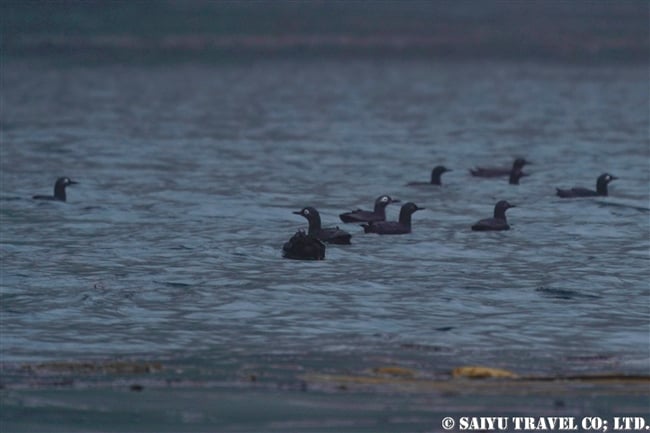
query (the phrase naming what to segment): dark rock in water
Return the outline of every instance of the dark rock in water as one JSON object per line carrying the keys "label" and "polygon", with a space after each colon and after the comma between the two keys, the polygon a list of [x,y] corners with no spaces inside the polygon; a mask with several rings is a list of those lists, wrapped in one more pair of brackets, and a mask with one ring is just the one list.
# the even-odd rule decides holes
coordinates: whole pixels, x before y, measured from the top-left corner
{"label": "dark rock in water", "polygon": [[489,218],[483,219],[474,224],[471,228],[474,231],[490,231],[509,230],[510,227],[507,223],[505,214],[507,209],[515,207],[506,201],[502,200],[497,202],[494,209],[494,214],[493,218]]}
{"label": "dark rock in water", "polygon": [[66,201],[66,191],[65,189],[67,186],[77,184],[78,182],[72,180],[67,177],[59,177],[55,183],[54,188],[54,195],[52,196],[36,195],[32,198],[38,200],[43,200]]}
{"label": "dark rock in water", "polygon": [[314,236],[306,233],[303,231],[299,231],[291,237],[289,241],[284,244],[282,249],[284,258],[300,260],[321,260],[325,259],[325,253],[326,247],[321,241]]}
{"label": "dark rock in water", "polygon": [[605,172],[597,178],[596,191],[581,187],[576,187],[569,189],[564,189],[556,188],[557,192],[556,193],[559,197],[564,198],[587,197],[604,196],[608,196],[608,184],[612,181],[618,179],[618,178]]}
{"label": "dark rock in water", "polygon": [[340,214],[339,216],[342,221],[346,223],[355,223],[378,221],[385,221],[385,209],[388,204],[393,203],[398,203],[400,200],[394,199],[387,195],[382,195],[375,200],[373,212],[360,209],[345,213]]}
{"label": "dark rock in water", "polygon": [[308,221],[309,225],[308,234],[317,238],[318,240],[334,244],[350,244],[351,234],[338,228],[322,228],[319,212],[314,207],[306,207],[301,210],[292,213],[305,217]]}

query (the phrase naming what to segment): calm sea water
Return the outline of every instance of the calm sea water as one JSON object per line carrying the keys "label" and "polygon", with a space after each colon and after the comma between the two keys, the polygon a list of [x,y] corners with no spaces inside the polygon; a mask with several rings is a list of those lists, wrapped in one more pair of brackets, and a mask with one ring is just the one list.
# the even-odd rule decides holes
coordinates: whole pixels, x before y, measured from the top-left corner
{"label": "calm sea water", "polygon": [[[494,405],[461,390],[425,392],[347,387],[310,377],[363,374],[374,367],[398,365],[435,378],[462,364],[507,368],[524,375],[564,375],[594,373],[649,374],[650,368],[649,92],[646,66],[580,66],[478,62],[441,63],[421,60],[272,60],[235,63],[65,67],[28,60],[3,64],[0,167],[2,408],[5,430],[100,431],[130,430],[173,431],[429,431],[438,429],[441,415],[516,408],[526,415],[542,410],[573,414],[638,413],[648,409],[649,397],[591,394],[557,401],[565,392],[519,397],[506,390],[489,392]],[[317,207],[326,226],[338,225],[353,233],[351,246],[328,246],[325,262],[304,262],[281,259],[281,245],[307,222],[293,212],[307,205]],[[364,235],[361,226],[340,224],[338,213],[368,207],[382,193],[426,207],[414,215],[411,235],[388,237]],[[471,177],[467,170],[476,165],[508,166],[516,155],[533,161],[520,185]],[[619,176],[604,199],[559,200],[554,187],[593,186],[603,171]],[[503,198],[518,206],[508,212],[510,232],[476,234],[468,228],[477,220],[491,215],[494,203]],[[79,362],[155,364],[151,374],[111,374],[98,366],[79,373]],[[68,203],[32,201],[31,195],[50,193],[58,176],[68,176],[80,183],[68,189]],[[455,170],[443,176],[443,187],[406,187],[408,181],[428,180],[432,166],[440,164]],[[389,220],[397,218],[398,205],[388,207]]]}

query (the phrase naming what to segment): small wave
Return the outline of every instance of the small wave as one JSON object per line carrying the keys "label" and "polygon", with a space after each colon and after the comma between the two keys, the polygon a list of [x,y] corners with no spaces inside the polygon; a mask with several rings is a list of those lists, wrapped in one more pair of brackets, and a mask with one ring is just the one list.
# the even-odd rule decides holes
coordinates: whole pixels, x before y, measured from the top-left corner
{"label": "small wave", "polygon": [[642,212],[650,212],[650,208],[646,206],[642,206],[642,205],[634,201],[629,201],[615,200],[617,201],[610,200],[604,201],[606,200],[599,200],[595,202],[604,207],[614,207],[630,209],[636,210]]}
{"label": "small wave", "polygon": [[558,299],[565,299],[569,300],[574,299],[597,299],[601,298],[600,296],[582,293],[577,291],[564,289],[559,289],[544,287],[540,287],[535,290],[541,293],[545,296]]}

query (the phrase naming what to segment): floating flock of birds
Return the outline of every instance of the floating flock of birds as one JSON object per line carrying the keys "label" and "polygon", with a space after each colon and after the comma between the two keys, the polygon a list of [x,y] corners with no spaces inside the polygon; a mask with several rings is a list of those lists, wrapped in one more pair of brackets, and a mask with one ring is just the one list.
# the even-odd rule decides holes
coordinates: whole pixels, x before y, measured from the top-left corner
{"label": "floating flock of birds", "polygon": [[[306,218],[309,224],[307,232],[299,229],[283,246],[283,257],[290,259],[305,260],[323,260],[325,256],[325,243],[338,244],[350,244],[352,235],[338,227],[322,228],[319,212],[313,207],[306,207],[293,213]],[[398,221],[386,221],[385,209],[390,204],[400,201],[383,194],[376,199],[373,211],[358,209],[338,215],[343,223],[360,223],[366,233],[375,233],[381,235],[392,235],[407,234],[411,232],[411,217],[416,211],[424,209],[409,201],[402,205]],[[509,184],[518,184],[521,177],[527,176],[522,170],[525,165],[531,163],[522,158],[516,158],[511,168],[489,168],[479,167],[469,170],[472,176],[492,178],[509,176]],[[475,231],[490,231],[509,230],[505,212],[515,206],[502,199],[495,204],[493,217],[480,220],[470,227]],[[556,194],[562,198],[608,196],[608,183],[618,178],[605,172],[597,178],[596,191],[581,187],[566,189],[557,188]],[[33,199],[44,200],[66,201],[66,187],[78,183],[67,177],[60,177],[55,183],[53,196],[35,195]],[[441,175],[450,170],[443,166],[437,166],[432,170],[430,182],[411,182],[406,185],[441,185]]]}

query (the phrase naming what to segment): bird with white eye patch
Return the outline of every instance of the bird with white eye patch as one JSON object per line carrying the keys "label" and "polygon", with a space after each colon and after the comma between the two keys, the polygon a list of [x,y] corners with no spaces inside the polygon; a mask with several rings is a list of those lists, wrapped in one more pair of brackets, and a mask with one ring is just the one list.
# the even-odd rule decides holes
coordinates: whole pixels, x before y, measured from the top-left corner
{"label": "bird with white eye patch", "polygon": [[295,214],[300,215],[307,219],[308,223],[309,223],[308,234],[315,237],[321,241],[334,244],[350,244],[351,234],[336,227],[334,228],[322,228],[320,214],[314,207],[306,207],[298,211],[292,212]]}
{"label": "bird with white eye patch", "polygon": [[59,201],[66,202],[66,187],[71,185],[78,184],[78,182],[74,181],[67,177],[61,177],[56,180],[54,187],[54,196],[36,195],[32,198],[36,200],[42,200]]}
{"label": "bird with white eye patch", "polygon": [[373,212],[360,209],[345,213],[340,214],[339,216],[342,221],[346,223],[354,223],[378,221],[385,221],[386,217],[385,210],[388,205],[392,203],[397,203],[400,201],[392,198],[388,195],[381,195],[375,200]]}

